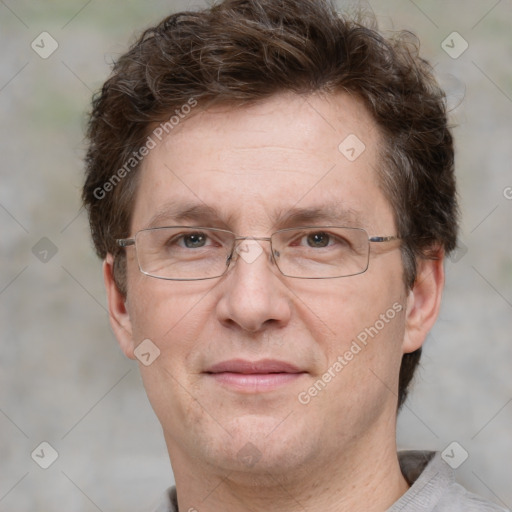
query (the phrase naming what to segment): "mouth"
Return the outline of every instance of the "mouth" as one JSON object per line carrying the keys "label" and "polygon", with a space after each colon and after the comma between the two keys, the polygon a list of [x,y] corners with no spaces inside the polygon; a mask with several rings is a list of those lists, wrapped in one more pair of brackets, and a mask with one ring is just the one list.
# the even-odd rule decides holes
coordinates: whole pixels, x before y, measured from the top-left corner
{"label": "mouth", "polygon": [[218,384],[236,391],[248,393],[260,393],[277,389],[293,382],[305,375],[307,372],[289,363],[282,361],[268,359],[256,361],[249,361],[238,359],[218,363],[208,368],[204,373],[208,377]]}

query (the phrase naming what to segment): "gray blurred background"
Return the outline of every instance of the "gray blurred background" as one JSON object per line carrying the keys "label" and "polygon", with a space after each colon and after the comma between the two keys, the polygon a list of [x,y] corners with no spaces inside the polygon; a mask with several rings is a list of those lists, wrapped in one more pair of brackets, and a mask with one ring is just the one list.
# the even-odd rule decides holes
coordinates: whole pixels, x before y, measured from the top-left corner
{"label": "gray blurred background", "polygon": [[[174,11],[205,5],[198,1],[51,0],[38,2],[0,0],[0,142],[1,146],[0,227],[0,511],[150,511],[173,478],[160,427],[146,399],[135,363],[124,358],[109,328],[100,262],[94,255],[79,197],[82,182],[83,130],[92,92],[99,88],[108,75],[111,62],[126,49],[136,33]],[[420,37],[423,55],[434,64],[440,80],[448,92],[457,144],[457,171],[463,217],[461,247],[447,264],[448,277],[441,315],[426,344],[423,360],[412,394],[399,419],[399,447],[443,450],[456,440],[454,455],[460,460],[466,451],[470,456],[456,469],[457,479],[467,487],[503,506],[512,507],[512,246],[510,225],[512,218],[512,2],[508,0],[435,1],[377,0],[369,2],[384,30],[410,29]],[[48,469],[41,468],[56,456],[43,442],[49,443],[59,456]]]}

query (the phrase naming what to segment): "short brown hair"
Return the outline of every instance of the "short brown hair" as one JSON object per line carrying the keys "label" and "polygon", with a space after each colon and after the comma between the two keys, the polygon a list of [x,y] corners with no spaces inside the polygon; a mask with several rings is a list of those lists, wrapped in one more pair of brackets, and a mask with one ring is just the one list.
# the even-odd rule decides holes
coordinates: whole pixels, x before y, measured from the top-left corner
{"label": "short brown hair", "polygon": [[[330,0],[226,0],[206,10],[173,14],[154,27],[147,29],[129,51],[118,59],[109,78],[94,99],[88,127],[89,146],[86,158],[86,179],[83,191],[83,201],[88,211],[92,236],[98,255],[103,259],[108,252],[114,254],[116,282],[122,293],[126,293],[124,252],[116,245],[115,239],[129,236],[130,219],[137,182],[137,166],[120,176],[120,171],[144,143],[155,123],[167,122],[170,114],[192,100],[202,107],[212,104],[246,105],[286,91],[302,94],[348,91],[362,99],[382,133],[386,143],[381,156],[384,164],[379,171],[380,186],[393,207],[398,235],[403,238],[402,251],[405,285],[410,288],[415,281],[417,258],[435,258],[442,251],[449,254],[456,246],[458,218],[455,188],[453,142],[447,123],[445,96],[435,81],[430,65],[418,55],[418,42],[412,34],[403,31],[388,40],[359,15],[351,18],[338,14]],[[397,404],[403,405],[409,384],[420,357],[421,349],[402,357]]]}

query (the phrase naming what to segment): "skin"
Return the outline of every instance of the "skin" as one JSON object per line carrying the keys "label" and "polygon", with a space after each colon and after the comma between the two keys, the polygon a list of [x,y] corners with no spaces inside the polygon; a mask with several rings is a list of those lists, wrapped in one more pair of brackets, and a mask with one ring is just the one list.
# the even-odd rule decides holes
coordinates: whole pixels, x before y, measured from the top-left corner
{"label": "skin", "polygon": [[[134,247],[127,248],[127,297],[123,297],[112,279],[112,256],[105,258],[104,271],[112,327],[126,356],[133,358],[136,346],[148,337],[160,349],[160,355],[150,366],[139,365],[148,397],[161,423],[175,476],[180,510],[215,511],[383,511],[390,506],[409,488],[399,469],[395,442],[398,377],[402,355],[421,347],[438,314],[444,278],[442,258],[418,263],[418,278],[412,290],[406,290],[402,279],[403,269],[398,243],[371,244],[370,266],[364,274],[339,279],[305,280],[283,277],[269,258],[269,242],[260,242],[264,252],[250,264],[239,257],[222,278],[192,282],[165,281],[145,276],[138,269]],[[133,212],[131,235],[150,225],[155,213],[184,200],[216,209],[218,218],[198,219],[195,224],[229,229],[240,235],[268,236],[277,229],[306,223],[279,223],[275,213],[299,207],[325,207],[328,203],[358,213],[337,223],[365,228],[370,235],[396,235],[392,209],[379,187],[376,173],[382,141],[378,129],[360,100],[342,93],[330,96],[282,94],[246,108],[214,107],[188,118],[145,158]],[[290,362],[304,371],[297,379],[269,392],[241,392],[222,385],[203,372],[212,364],[236,358],[253,361],[267,358]],[[298,401],[299,393],[309,389],[349,348],[357,335],[376,322],[395,303],[404,307],[306,406]],[[365,142],[366,150],[352,163],[337,148],[350,133]],[[173,225],[173,219],[163,216],[156,225]],[[253,459],[240,457],[239,451],[253,453]]]}

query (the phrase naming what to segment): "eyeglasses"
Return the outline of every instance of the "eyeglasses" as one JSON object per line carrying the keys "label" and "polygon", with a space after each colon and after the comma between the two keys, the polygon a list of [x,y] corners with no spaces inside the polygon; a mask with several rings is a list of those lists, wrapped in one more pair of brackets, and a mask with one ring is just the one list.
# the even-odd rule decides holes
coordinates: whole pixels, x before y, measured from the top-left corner
{"label": "eyeglasses", "polygon": [[284,276],[292,278],[311,279],[324,279],[346,277],[363,273],[367,270],[369,263],[370,243],[382,243],[400,239],[395,236],[370,236],[363,228],[331,226],[312,226],[283,229],[275,232],[269,237],[256,237],[238,236],[231,231],[208,227],[175,226],[144,229],[136,233],[134,238],[119,239],[115,242],[121,247],[135,246],[136,255],[140,271],[149,276],[160,279],[182,281],[211,279],[220,277],[226,273],[231,262],[240,257],[250,264],[264,251],[257,241],[270,241],[270,259]]}

